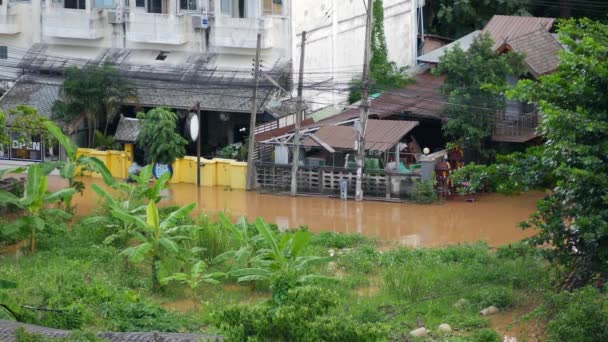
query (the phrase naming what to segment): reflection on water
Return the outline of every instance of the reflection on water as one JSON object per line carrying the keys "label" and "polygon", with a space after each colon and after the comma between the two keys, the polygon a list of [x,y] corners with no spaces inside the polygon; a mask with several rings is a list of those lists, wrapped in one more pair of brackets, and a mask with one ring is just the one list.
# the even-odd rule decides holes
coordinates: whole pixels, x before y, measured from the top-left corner
{"label": "reflection on water", "polygon": [[[364,235],[415,247],[444,245],[464,242],[485,241],[492,246],[496,246],[516,241],[531,235],[533,231],[521,231],[516,225],[527,218],[534,210],[536,201],[542,197],[543,193],[535,192],[513,197],[492,194],[484,196],[478,201],[474,203],[454,201],[439,205],[426,205],[374,202],[358,202],[308,197],[293,197],[270,195],[220,188],[198,187],[188,184],[171,185],[169,192],[171,197],[166,203],[173,203],[183,205],[196,202],[198,212],[213,215],[220,211],[226,211],[235,216],[244,216],[251,220],[259,216],[270,222],[275,222],[282,228],[308,226],[313,232],[330,231],[352,233],[360,233]],[[83,197],[76,195],[75,200],[80,214],[84,214],[99,206],[97,198],[88,186],[95,181],[85,177],[84,181],[87,186]],[[64,182],[56,177],[48,181],[57,189]]]}

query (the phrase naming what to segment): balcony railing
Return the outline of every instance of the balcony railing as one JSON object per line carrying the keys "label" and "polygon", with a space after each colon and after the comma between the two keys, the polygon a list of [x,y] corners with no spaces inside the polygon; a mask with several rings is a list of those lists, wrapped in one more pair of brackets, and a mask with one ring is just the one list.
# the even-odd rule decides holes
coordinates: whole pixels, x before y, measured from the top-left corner
{"label": "balcony railing", "polygon": [[131,12],[127,24],[127,40],[134,42],[177,45],[183,44],[187,42],[189,24],[192,25],[190,16],[184,15],[174,15],[153,13]]}
{"label": "balcony railing", "polygon": [[102,20],[102,11],[97,9],[91,11],[75,9],[70,9],[55,7],[51,7],[43,16],[44,35],[53,37],[85,39],[98,39],[103,37],[104,33],[104,28]]}
{"label": "balcony railing", "polygon": [[266,18],[262,19],[254,18],[243,18],[217,17],[212,29],[213,39],[213,45],[218,47],[239,48],[244,48],[255,49],[257,44],[257,34],[262,33],[262,48],[272,48],[275,44],[273,31],[274,22],[274,18]]}
{"label": "balcony railing", "polygon": [[533,139],[538,135],[537,130],[539,122],[539,115],[536,113],[521,114],[516,120],[512,120],[505,118],[504,113],[499,112],[496,117],[495,127],[493,134],[493,138],[495,141],[516,142],[524,142]]}
{"label": "balcony railing", "polygon": [[15,34],[20,33],[20,28],[18,24],[17,18],[17,14],[16,9],[9,4],[9,7],[5,7],[0,9],[0,34]]}

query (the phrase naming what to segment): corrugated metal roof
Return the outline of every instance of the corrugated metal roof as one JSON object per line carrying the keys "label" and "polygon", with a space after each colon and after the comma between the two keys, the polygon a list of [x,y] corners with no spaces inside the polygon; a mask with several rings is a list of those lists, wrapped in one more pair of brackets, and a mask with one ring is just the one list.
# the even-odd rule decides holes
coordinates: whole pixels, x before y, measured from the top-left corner
{"label": "corrugated metal roof", "polygon": [[463,51],[467,51],[473,42],[475,38],[479,36],[482,30],[476,30],[461,38],[449,44],[432,51],[419,57],[418,56],[418,61],[426,63],[438,64],[441,57],[449,50],[453,49],[457,44],[461,47]]}
{"label": "corrugated metal roof", "polygon": [[543,29],[535,31],[508,41],[506,43],[511,49],[525,54],[525,62],[528,66],[532,74],[536,77],[553,72],[558,68],[560,62],[559,57],[559,52],[563,49],[551,33]]}
{"label": "corrugated metal roof", "polygon": [[[52,115],[52,108],[59,95],[60,90],[63,83],[63,79],[51,76],[33,75],[23,75],[0,99],[0,109],[7,112],[17,106],[24,104],[36,108],[39,114],[50,119]],[[13,118],[10,115],[8,119],[9,125]]]}
{"label": "corrugated metal roof", "polygon": [[502,46],[506,40],[510,40],[540,29],[543,29],[549,31],[555,22],[555,18],[535,17],[512,16],[498,15],[494,15],[482,31],[488,32],[495,43],[494,48],[495,50]]}
{"label": "corrugated metal roof", "polygon": [[[389,150],[395,146],[406,135],[420,123],[416,121],[377,120],[376,120],[369,120],[367,126],[365,137],[365,149],[369,151],[377,151],[384,152]],[[354,150],[357,135],[353,126],[324,126],[314,133],[316,137],[330,146],[335,149],[348,150]],[[303,142],[303,146],[314,147],[320,147],[322,146],[310,137]]]}
{"label": "corrugated metal roof", "polygon": [[119,123],[114,137],[117,142],[126,143],[132,143],[136,142],[139,133],[140,127],[140,121],[135,118],[128,118],[121,115]]}
{"label": "corrugated metal roof", "polygon": [[[440,119],[440,115],[445,99],[441,93],[440,89],[444,82],[445,76],[435,76],[427,72],[415,76],[414,82],[401,89],[397,89],[384,93],[377,98],[370,101],[370,116],[382,119],[401,113],[406,113],[421,117]],[[318,122],[319,125],[333,124],[357,118],[359,117],[360,108],[353,108],[342,113]]]}

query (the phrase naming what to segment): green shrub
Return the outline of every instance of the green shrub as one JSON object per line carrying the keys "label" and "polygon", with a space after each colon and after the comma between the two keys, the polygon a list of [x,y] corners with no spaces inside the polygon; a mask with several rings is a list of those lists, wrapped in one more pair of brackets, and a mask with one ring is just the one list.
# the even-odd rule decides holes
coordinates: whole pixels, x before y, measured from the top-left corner
{"label": "green shrub", "polygon": [[501,336],[495,331],[491,329],[482,329],[473,333],[471,337],[471,342],[501,342]]}
{"label": "green shrub", "polygon": [[414,202],[422,204],[430,204],[436,202],[438,199],[433,180],[423,180],[415,184],[415,188],[414,192],[413,197]]}
{"label": "green shrub", "polygon": [[371,246],[363,246],[342,255],[338,260],[338,264],[342,267],[349,271],[363,273],[371,273],[377,268],[380,254],[375,247]]}
{"label": "green shrub", "polygon": [[332,232],[321,232],[313,236],[311,240],[311,245],[324,247],[341,249],[348,248],[352,248],[357,247],[364,244],[368,244],[374,241],[359,234],[348,234]]}
{"label": "green shrub", "polygon": [[290,290],[281,305],[275,306],[270,302],[248,307],[237,306],[221,311],[215,315],[215,321],[221,329],[227,339],[231,341],[265,341],[269,340],[286,341],[370,341],[382,340],[386,335],[386,328],[382,325],[356,322],[352,317],[343,315],[337,316],[332,311],[338,304],[338,297],[337,293],[316,287],[306,286]]}
{"label": "green shrub", "polygon": [[16,338],[16,342],[103,342],[108,340],[99,338],[93,333],[89,332],[79,332],[81,331],[72,332],[68,337],[64,338],[49,338],[39,334],[31,333],[27,332],[25,329],[20,327],[15,332]]}
{"label": "green shrub", "polygon": [[445,321],[453,327],[461,330],[468,331],[474,330],[487,327],[489,324],[489,320],[483,317],[478,314],[470,315],[463,315],[453,314],[445,318]]}
{"label": "green shrub", "polygon": [[586,287],[573,292],[564,292],[556,294],[550,294],[546,296],[540,309],[541,316],[547,319],[547,336],[550,341],[608,341],[608,314],[605,295],[591,287]]}
{"label": "green shrub", "polygon": [[213,259],[225,252],[231,247],[231,241],[232,237],[229,230],[222,227],[222,225],[211,221],[207,215],[200,215],[197,221],[197,226],[201,228],[191,232],[191,239],[187,243],[189,248],[197,248],[199,252],[197,256],[208,264],[212,263]]}
{"label": "green shrub", "polygon": [[500,286],[489,286],[482,288],[468,297],[472,305],[473,305],[479,309],[483,309],[493,305],[499,308],[507,308],[512,306],[514,300],[513,291],[509,288],[504,287]]}

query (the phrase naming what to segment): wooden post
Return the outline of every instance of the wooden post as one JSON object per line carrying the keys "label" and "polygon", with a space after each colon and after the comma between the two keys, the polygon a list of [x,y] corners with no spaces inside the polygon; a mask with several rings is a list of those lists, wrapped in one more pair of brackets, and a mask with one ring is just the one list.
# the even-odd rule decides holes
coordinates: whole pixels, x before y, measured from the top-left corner
{"label": "wooden post", "polygon": [[302,34],[299,75],[298,92],[295,126],[295,131],[293,143],[293,152],[291,176],[291,196],[296,196],[297,192],[297,175],[299,163],[300,135],[300,128],[303,115],[302,97],[303,95],[303,83],[304,61],[305,53],[306,31],[303,31]]}
{"label": "wooden post", "polygon": [[369,110],[368,101],[369,73],[370,72],[369,68],[371,49],[371,31],[373,7],[373,0],[368,0],[367,9],[366,34],[365,39],[364,64],[363,69],[361,89],[360,122],[359,128],[357,132],[357,166],[356,182],[355,197],[356,201],[362,201],[363,197],[362,182],[365,157],[365,134]]}
{"label": "wooden post", "polygon": [[246,189],[249,191],[253,190],[255,186],[255,168],[253,154],[254,156],[255,138],[255,133],[257,110],[258,87],[259,83],[260,58],[261,44],[261,33],[258,33],[257,38],[257,42],[254,73],[254,85],[252,102],[251,107],[251,112],[249,132],[248,160],[247,169]]}

